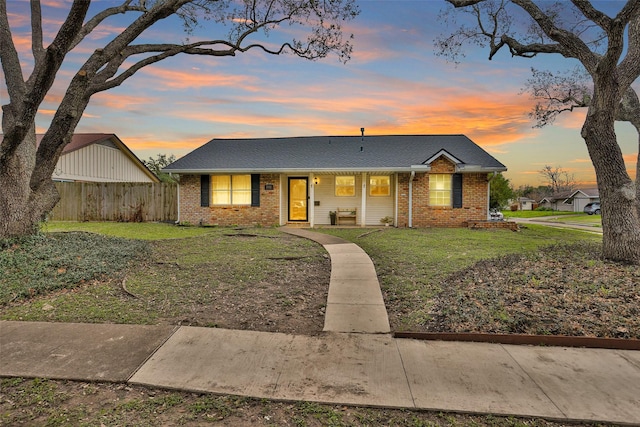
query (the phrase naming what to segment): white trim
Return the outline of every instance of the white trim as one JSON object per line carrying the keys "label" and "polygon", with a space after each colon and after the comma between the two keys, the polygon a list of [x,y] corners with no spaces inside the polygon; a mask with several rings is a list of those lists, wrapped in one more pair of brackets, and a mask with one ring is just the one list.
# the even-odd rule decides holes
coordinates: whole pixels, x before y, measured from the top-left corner
{"label": "white trim", "polygon": [[441,150],[431,157],[423,162],[423,164],[430,164],[438,158],[443,156],[456,165],[464,163],[463,162],[456,158],[445,150],[446,149],[441,149]]}

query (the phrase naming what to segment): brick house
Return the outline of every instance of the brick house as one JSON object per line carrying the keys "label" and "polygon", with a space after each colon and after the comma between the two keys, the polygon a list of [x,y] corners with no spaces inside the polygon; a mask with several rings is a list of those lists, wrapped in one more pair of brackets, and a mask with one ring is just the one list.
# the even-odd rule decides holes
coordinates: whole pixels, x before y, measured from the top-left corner
{"label": "brick house", "polygon": [[362,226],[381,225],[381,218],[389,217],[397,227],[462,227],[469,221],[488,220],[489,188],[491,177],[497,172],[506,171],[506,167],[464,135],[384,135],[378,136],[329,136],[257,139],[214,139],[164,168],[165,172],[180,174],[179,199],[179,221],[185,223],[215,225],[253,225],[270,226],[296,223],[312,226],[331,225],[332,213],[338,212],[337,222]]}

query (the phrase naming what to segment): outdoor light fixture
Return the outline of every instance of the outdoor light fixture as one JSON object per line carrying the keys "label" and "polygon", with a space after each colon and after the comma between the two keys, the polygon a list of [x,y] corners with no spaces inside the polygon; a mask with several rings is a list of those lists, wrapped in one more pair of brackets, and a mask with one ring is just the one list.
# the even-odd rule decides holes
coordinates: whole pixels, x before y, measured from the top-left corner
{"label": "outdoor light fixture", "polygon": [[318,177],[314,177],[314,185],[318,185],[320,181]]}

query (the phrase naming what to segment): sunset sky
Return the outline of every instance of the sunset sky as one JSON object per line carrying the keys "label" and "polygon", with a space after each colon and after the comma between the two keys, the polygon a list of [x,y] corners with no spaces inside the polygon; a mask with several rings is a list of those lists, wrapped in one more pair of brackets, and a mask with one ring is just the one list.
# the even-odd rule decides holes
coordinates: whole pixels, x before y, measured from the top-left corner
{"label": "sunset sky", "polygon": [[[360,128],[364,126],[366,135],[399,134],[465,134],[509,168],[505,175],[515,186],[544,184],[539,172],[545,165],[561,167],[586,186],[595,185],[593,168],[580,133],[585,111],[564,114],[553,126],[537,130],[529,116],[533,103],[527,94],[520,94],[532,67],[543,69],[572,69],[575,63],[556,55],[530,60],[512,57],[505,51],[489,62],[487,50],[470,50],[461,65],[448,63],[434,54],[434,37],[447,31],[437,13],[448,6],[441,0],[409,1],[381,1],[363,0],[358,2],[361,14],[346,26],[346,32],[355,35],[352,59],[344,65],[334,56],[313,63],[288,54],[277,57],[255,51],[228,58],[178,57],[144,69],[119,88],[94,96],[76,132],[115,133],[142,159],[161,154],[181,156],[214,138],[275,137],[322,135],[360,135]],[[127,24],[120,18],[108,21],[68,59],[61,72],[61,78],[43,104],[37,122],[38,132],[44,132],[70,77],[75,73],[87,54],[108,41]],[[14,37],[18,41],[26,74],[32,61],[29,52],[29,1],[7,0]],[[639,139],[630,124],[620,123],[616,128],[628,169],[633,179]],[[66,13],[69,2],[50,0],[44,8],[46,37],[49,42]],[[186,38],[178,22],[169,21],[157,27],[148,37],[180,42]],[[96,8],[103,8],[116,2],[105,0],[96,2]],[[0,91],[2,104],[8,102],[4,83]],[[611,1],[606,4],[615,11],[621,2]],[[212,23],[205,23],[202,31],[211,31]]]}

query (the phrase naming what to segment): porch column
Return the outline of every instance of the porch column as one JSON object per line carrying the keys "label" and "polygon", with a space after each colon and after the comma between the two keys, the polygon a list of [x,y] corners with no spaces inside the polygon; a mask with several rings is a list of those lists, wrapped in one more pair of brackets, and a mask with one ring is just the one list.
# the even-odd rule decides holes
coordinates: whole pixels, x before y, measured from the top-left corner
{"label": "porch column", "polygon": [[309,173],[309,184],[308,209],[308,213],[309,219],[308,217],[310,227],[313,228],[315,220],[315,202],[314,204],[315,195],[314,173]]}
{"label": "porch column", "polygon": [[398,228],[398,203],[399,199],[398,192],[399,188],[398,181],[398,174],[396,171],[393,176],[395,183],[394,192],[395,196],[394,209],[394,226]]}
{"label": "porch column", "polygon": [[367,189],[367,173],[363,171],[362,176],[362,182],[361,205],[361,220],[360,218],[361,223],[361,227],[365,227],[366,225],[366,211]]}

